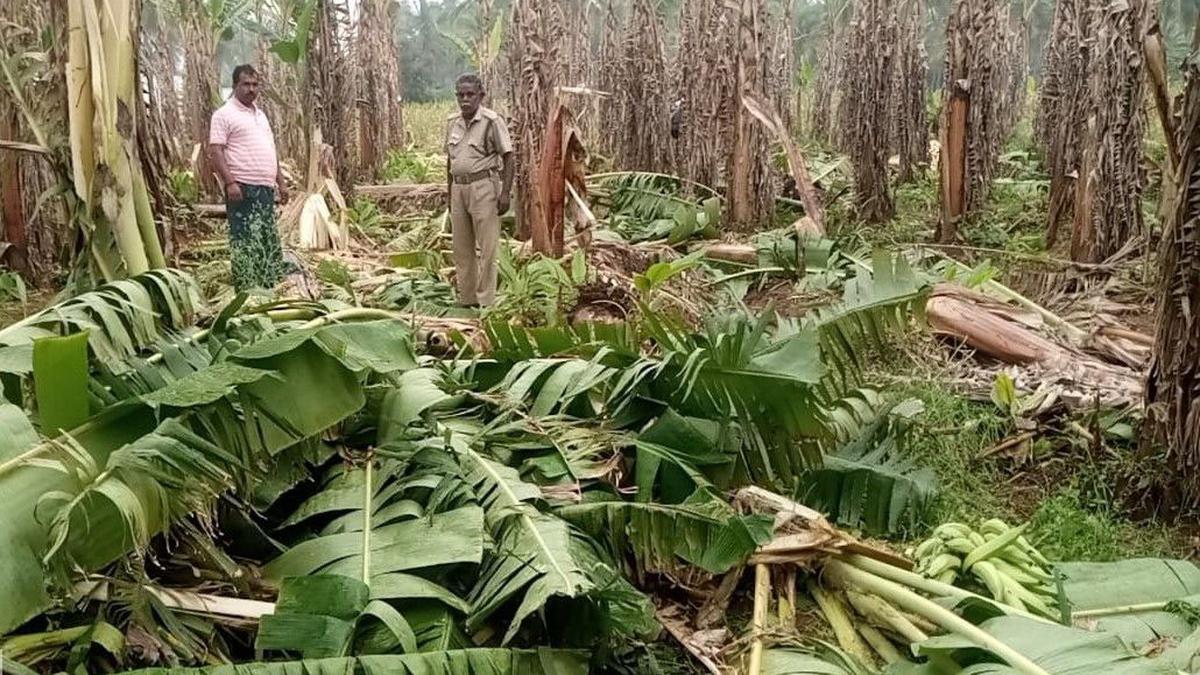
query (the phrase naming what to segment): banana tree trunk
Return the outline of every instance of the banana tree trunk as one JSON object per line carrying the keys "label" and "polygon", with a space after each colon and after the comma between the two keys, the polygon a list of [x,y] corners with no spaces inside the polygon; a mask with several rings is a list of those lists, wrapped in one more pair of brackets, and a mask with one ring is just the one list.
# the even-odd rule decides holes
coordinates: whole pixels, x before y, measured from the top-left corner
{"label": "banana tree trunk", "polygon": [[[29,274],[22,182],[18,154],[10,151],[0,151],[0,204],[3,208],[2,216],[5,241],[11,245],[4,254],[4,260],[8,267],[28,278]],[[17,114],[15,110],[8,114],[0,114],[0,139],[15,139],[17,134]]]}
{"label": "banana tree trunk", "polygon": [[67,71],[71,151],[75,189],[83,204],[83,218],[95,269],[107,280],[121,276],[141,274],[151,268],[166,266],[156,229],[137,149],[136,66],[133,37],[138,28],[138,10],[131,0],[68,0],[69,41]]}
{"label": "banana tree trunk", "polygon": [[1145,83],[1147,79],[1143,42],[1150,6],[1145,0],[1128,0],[1097,15],[1087,71],[1089,96],[1084,127],[1082,161],[1079,173],[1071,258],[1079,262],[1099,263],[1118,253],[1131,240],[1145,233],[1142,212],[1142,196],[1144,177],[1142,148],[1145,124]]}
{"label": "banana tree trunk", "polygon": [[761,37],[762,31],[761,22],[766,20],[766,5],[759,0],[741,0],[736,3],[727,3],[730,19],[736,30],[731,37],[736,55],[734,85],[731,95],[733,141],[727,160],[729,187],[728,195],[730,219],[733,226],[743,230],[751,230],[768,215],[763,195],[769,188],[763,135],[752,116],[739,103],[743,94],[764,89],[763,60],[769,61],[769,54],[764,54]]}
{"label": "banana tree trunk", "polygon": [[1161,281],[1157,311],[1158,319],[1157,335],[1146,389],[1147,417],[1144,428],[1144,438],[1150,448],[1164,447],[1168,452],[1170,472],[1160,478],[1168,508],[1190,507],[1200,503],[1200,393],[1200,220],[1200,157],[1200,66],[1190,61],[1186,67],[1188,83],[1180,113],[1179,137],[1180,163],[1173,211],[1165,224],[1160,259]]}
{"label": "banana tree trunk", "polygon": [[220,185],[208,156],[208,139],[209,125],[219,94],[216,51],[212,25],[203,3],[198,0],[189,0],[183,4],[187,11],[184,19],[185,55],[185,86],[184,99],[188,107],[191,142],[184,151],[193,153],[193,169],[198,185],[204,194],[214,196],[219,195]]}

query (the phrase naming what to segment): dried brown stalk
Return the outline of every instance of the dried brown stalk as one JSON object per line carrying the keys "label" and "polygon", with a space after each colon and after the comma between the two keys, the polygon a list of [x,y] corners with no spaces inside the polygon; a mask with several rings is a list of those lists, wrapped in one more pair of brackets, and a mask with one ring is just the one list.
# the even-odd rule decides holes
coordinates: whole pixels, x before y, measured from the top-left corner
{"label": "dried brown stalk", "polygon": [[[168,185],[168,174],[178,166],[181,156],[177,141],[178,135],[166,113],[170,110],[178,110],[178,101],[174,83],[174,68],[162,40],[155,40],[144,27],[137,35],[136,55],[137,69],[145,96],[137,97],[137,113],[136,118],[139,146],[136,151],[142,168],[142,172],[155,212],[160,214],[176,201]],[[174,248],[172,229],[159,221],[158,236],[165,246],[164,254],[170,258]]]}
{"label": "dried brown stalk", "polygon": [[568,181],[578,194],[586,194],[583,165],[586,155],[580,132],[574,123],[574,116],[566,106],[558,104],[545,130],[542,153],[538,166],[537,179],[530,193],[545,207],[537,211],[541,218],[530,223],[531,239],[534,251],[555,258],[563,256],[564,238],[564,221]]}
{"label": "dried brown stalk", "polygon": [[727,92],[726,107],[731,109],[731,136],[726,162],[728,217],[730,226],[735,229],[752,230],[770,219],[773,209],[770,146],[765,132],[741,103],[741,96],[756,91],[765,91],[770,81],[771,46],[765,35],[770,20],[766,0],[740,0],[726,4],[730,25],[735,27],[733,33],[734,77]]}
{"label": "dried brown stalk", "polygon": [[618,116],[605,118],[601,124],[614,126],[618,139],[614,155],[617,166],[627,170],[666,171],[670,160],[668,131],[670,106],[664,48],[661,37],[662,19],[651,0],[632,0],[629,15],[625,23],[624,36],[617,62],[618,74],[616,80],[607,82],[604,91],[611,92],[619,107]]}
{"label": "dried brown stalk", "polygon": [[1143,186],[1142,149],[1145,124],[1144,96],[1145,68],[1142,43],[1148,8],[1147,0],[1125,0],[1124,2],[1092,7],[1091,46],[1088,67],[1088,109],[1081,135],[1083,146],[1075,198],[1074,225],[1071,244],[1071,258],[1077,261],[1099,263],[1114,255],[1128,242],[1142,233],[1141,195]]}
{"label": "dried brown stalk", "polygon": [[1182,99],[1178,140],[1181,162],[1173,211],[1165,223],[1159,260],[1161,270],[1157,330],[1149,377],[1146,388],[1147,417],[1143,432],[1148,447],[1165,449],[1168,454],[1169,473],[1159,479],[1170,506],[1194,507],[1200,503],[1200,340],[1200,65],[1190,59],[1185,66],[1187,86]]}
{"label": "dried brown stalk", "polygon": [[929,164],[929,134],[926,107],[926,85],[928,74],[928,59],[924,45],[925,15],[924,0],[900,0],[895,9],[897,16],[897,55],[894,63],[892,81],[892,115],[891,142],[892,150],[898,154],[899,164],[898,182],[906,182],[915,179],[919,168]]}
{"label": "dried brown stalk", "polygon": [[843,3],[837,11],[827,4],[825,43],[816,65],[816,74],[810,122],[813,132],[839,149],[845,147],[841,140],[841,135],[839,123],[842,88],[848,53],[844,48],[847,26],[845,21],[847,4]]}
{"label": "dried brown stalk", "polygon": [[1168,156],[1171,170],[1179,166],[1180,159],[1175,119],[1167,76],[1167,64],[1166,51],[1160,25],[1157,16],[1152,16],[1143,41],[1143,50],[1146,61],[1146,67],[1152,94],[1168,148]]}
{"label": "dried brown stalk", "polygon": [[538,163],[543,154],[544,133],[558,99],[556,89],[561,83],[561,57],[565,33],[560,5],[550,0],[521,0],[512,5],[509,56],[515,85],[511,92],[512,124],[516,149],[516,167],[515,186],[519,201],[518,239],[529,239],[533,223],[545,222],[546,198],[537,188]]}
{"label": "dried brown stalk", "polygon": [[1046,151],[1046,162],[1051,178],[1047,243],[1052,246],[1056,243],[1060,222],[1072,213],[1074,202],[1074,185],[1078,173],[1081,145],[1079,120],[1085,119],[1088,94],[1086,75],[1088,59],[1091,12],[1086,12],[1084,0],[1057,0],[1052,32],[1045,49],[1043,82],[1039,90],[1038,112],[1035,121],[1035,132]]}
{"label": "dried brown stalk", "polygon": [[888,0],[863,0],[856,3],[847,36],[846,46],[848,55],[844,78],[844,95],[841,123],[844,141],[854,167],[856,205],[859,217],[871,224],[889,220],[895,211],[888,182],[888,159],[892,133],[892,117],[897,114],[892,101],[895,52],[898,30],[895,6]]}
{"label": "dried brown stalk", "polygon": [[358,172],[360,176],[373,177],[377,174],[389,149],[403,147],[406,143],[401,101],[401,90],[399,60],[392,32],[394,3],[389,0],[362,0],[357,27],[354,57],[359,75],[357,102],[358,144]]}
{"label": "dried brown stalk", "polygon": [[[806,215],[811,222],[816,232],[823,235],[825,231],[825,220],[824,207],[817,193],[803,156],[789,134],[788,128],[778,113],[771,108],[761,95],[747,94],[742,99],[744,107],[775,136],[778,142],[784,147],[790,171],[797,190],[805,207]],[[802,221],[797,221],[797,229]]]}
{"label": "dried brown stalk", "polygon": [[[28,277],[29,271],[25,213],[21,172],[19,167],[20,155],[14,151],[0,149],[0,220],[3,224],[3,232],[4,240],[9,246],[4,253],[4,262],[10,269]],[[9,140],[17,138],[18,132],[18,112],[10,106],[3,106],[8,109],[0,110],[0,139]]]}
{"label": "dried brown stalk", "polygon": [[[620,37],[622,25],[615,0],[607,0],[602,25],[597,68],[597,83],[600,90],[611,93],[616,92],[621,83],[623,69],[620,59],[623,47]],[[621,152],[621,130],[617,124],[598,124],[593,137],[593,142],[605,158],[615,159]],[[598,117],[603,120],[620,120],[623,113],[624,102],[620,96],[611,95],[599,98],[593,105]]]}
{"label": "dried brown stalk", "polygon": [[310,124],[320,126],[323,141],[332,148],[337,182],[341,185],[353,184],[354,166],[352,152],[354,144],[351,140],[356,69],[351,66],[352,60],[348,51],[350,23],[348,10],[343,0],[318,0],[309,41],[309,49],[305,63],[307,82],[304,108]]}
{"label": "dried brown stalk", "polygon": [[1012,109],[1019,101],[1013,93],[1013,77],[1022,67],[1012,64],[1018,53],[1012,42],[1018,40],[1010,20],[1010,6],[1008,0],[955,0],[947,24],[946,66],[940,139],[942,144],[941,161],[941,184],[943,213],[937,234],[938,243],[951,243],[957,239],[958,225],[963,216],[981,207],[987,198],[1002,145],[1016,117]]}
{"label": "dried brown stalk", "polygon": [[[0,138],[6,141],[4,149],[0,149],[0,206],[4,211],[5,241],[14,245],[4,257],[11,270],[23,265],[18,258],[23,254],[27,282],[38,283],[61,273],[61,252],[73,247],[76,237],[63,200],[43,198],[68,185],[60,183],[60,174],[47,155],[23,151],[46,147],[48,134],[57,129],[64,134],[66,100],[65,77],[65,4],[36,0],[8,0],[0,3],[0,55],[16,75],[26,110],[20,111],[8,83],[0,80]],[[21,78],[19,72],[28,68],[29,76]]]}
{"label": "dried brown stalk", "polygon": [[733,73],[733,65],[724,40],[718,38],[731,32],[722,0],[683,0],[680,6],[678,50],[672,79],[676,85],[671,98],[683,100],[682,121],[674,146],[675,172],[688,180],[717,187],[728,140],[725,132],[731,111],[726,102],[728,83]]}
{"label": "dried brown stalk", "polygon": [[[205,195],[218,196],[220,182],[210,164],[207,142],[211,117],[219,102],[220,94],[214,30],[212,21],[208,14],[207,4],[201,0],[180,0],[179,7],[184,39],[184,60],[185,72],[183,96],[190,129],[188,137],[191,145],[183,150],[195,156],[193,170],[198,184]],[[195,153],[192,146],[199,146],[199,152]]]}
{"label": "dried brown stalk", "polygon": [[[303,126],[302,81],[303,75],[300,68],[283,62],[269,49],[270,44],[266,36],[260,36],[256,46],[255,63],[260,75],[260,80],[269,94],[263,104],[269,116],[276,142],[277,151],[281,158],[295,160],[299,166],[308,154],[307,133]],[[258,7],[257,21],[264,26],[273,22],[280,24],[287,20],[283,17],[273,17],[269,20],[265,11],[271,7],[265,4]]]}

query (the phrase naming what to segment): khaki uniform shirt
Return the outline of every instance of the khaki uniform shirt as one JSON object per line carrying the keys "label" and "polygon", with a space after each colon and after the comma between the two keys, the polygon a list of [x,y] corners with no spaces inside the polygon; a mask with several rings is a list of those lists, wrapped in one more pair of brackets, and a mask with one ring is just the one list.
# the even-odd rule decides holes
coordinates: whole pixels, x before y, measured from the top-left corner
{"label": "khaki uniform shirt", "polygon": [[481,106],[468,124],[459,111],[447,117],[445,147],[450,163],[450,172],[457,177],[488,170],[497,170],[501,168],[503,155],[514,151],[504,119],[499,114],[487,108]]}

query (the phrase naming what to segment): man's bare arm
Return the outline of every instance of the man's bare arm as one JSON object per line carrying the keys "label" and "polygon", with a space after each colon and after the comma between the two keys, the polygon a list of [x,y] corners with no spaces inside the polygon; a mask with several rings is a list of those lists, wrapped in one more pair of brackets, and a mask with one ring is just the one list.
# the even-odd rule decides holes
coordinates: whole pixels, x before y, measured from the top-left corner
{"label": "man's bare arm", "polygon": [[447,193],[447,204],[449,209],[453,179],[451,172],[451,162],[449,156],[447,156],[446,167]]}
{"label": "man's bare arm", "polygon": [[277,157],[277,174],[276,178],[277,188],[277,193],[280,202],[286,203],[289,199],[290,196],[286,181],[280,164]]}
{"label": "man's bare arm", "polygon": [[228,201],[236,203],[241,201],[242,195],[240,186],[236,181],[229,170],[225,155],[226,147],[222,144],[210,144],[210,159],[213,166],[222,180]]}
{"label": "man's bare arm", "polygon": [[226,149],[225,145],[219,144],[210,144],[209,149],[210,160],[218,174],[221,178],[224,185],[228,185],[236,182],[228,168],[225,153]]}

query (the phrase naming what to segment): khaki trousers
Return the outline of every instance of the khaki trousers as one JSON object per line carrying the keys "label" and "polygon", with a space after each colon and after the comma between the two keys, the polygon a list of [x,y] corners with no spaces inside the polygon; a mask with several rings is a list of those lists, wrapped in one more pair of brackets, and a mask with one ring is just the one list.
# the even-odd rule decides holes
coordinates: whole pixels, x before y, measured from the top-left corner
{"label": "khaki trousers", "polygon": [[452,229],[453,255],[457,278],[458,300],[461,305],[490,305],[494,302],[497,282],[496,254],[500,230],[500,222],[497,210],[497,178],[485,178],[466,185],[454,183],[451,188],[450,215]]}

